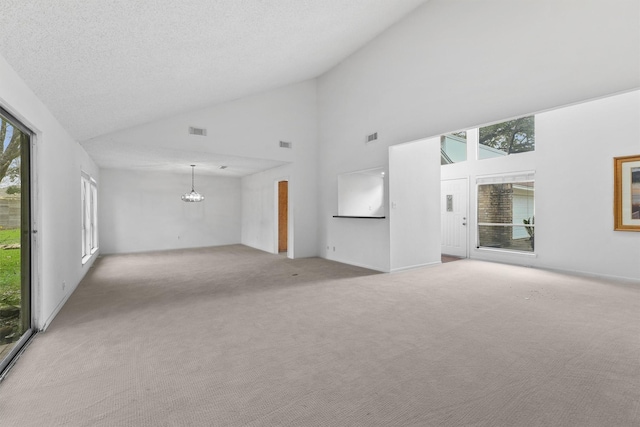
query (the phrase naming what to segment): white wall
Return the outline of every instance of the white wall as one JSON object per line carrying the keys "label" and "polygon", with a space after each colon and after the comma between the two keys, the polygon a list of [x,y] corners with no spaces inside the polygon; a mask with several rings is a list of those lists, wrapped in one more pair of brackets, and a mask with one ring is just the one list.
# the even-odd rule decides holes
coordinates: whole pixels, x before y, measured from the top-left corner
{"label": "white wall", "polygon": [[[535,118],[536,151],[492,159],[476,160],[477,130],[468,133],[469,155],[466,162],[442,166],[442,179],[470,177],[470,257],[474,258],[527,265],[636,280],[640,280],[640,234],[613,230],[613,157],[640,153],[640,91],[634,91],[537,114]],[[478,176],[521,171],[535,171],[535,255],[502,252],[476,248],[477,234],[477,195],[475,183]]]}
{"label": "white wall", "polygon": [[181,195],[191,190],[191,174],[156,173],[108,169],[102,169],[101,174],[101,183],[99,191],[99,240],[102,253],[122,253],[224,245],[240,243],[241,211],[241,178],[220,177],[196,174],[195,189],[205,196],[205,201],[196,203],[189,203],[181,201]]}
{"label": "white wall", "polygon": [[[338,261],[351,262],[383,270],[388,267],[389,251],[388,224],[347,221],[332,218],[337,208],[336,181],[338,174],[387,164],[389,146],[520,115],[640,87],[640,39],[637,35],[640,5],[636,0],[604,1],[526,1],[496,0],[492,2],[431,0],[318,79],[319,155],[319,242],[321,255]],[[365,136],[378,131],[379,140],[365,145]]]}
{"label": "white wall", "polygon": [[640,280],[640,233],[613,231],[613,157],[640,154],[640,91],[633,92],[539,114],[536,118],[537,147],[536,184],[536,244],[539,254],[538,261],[540,266]]}
{"label": "white wall", "polygon": [[[123,144],[136,144],[140,150],[175,150],[179,147],[190,152],[201,153],[205,158],[208,152],[224,156],[239,156],[273,160],[292,163],[289,174],[289,183],[290,220],[293,225],[294,250],[290,251],[291,257],[305,257],[317,255],[316,161],[317,147],[316,81],[312,80],[291,85],[271,91],[208,108],[202,109],[117,132],[90,140],[87,144],[106,144],[111,146]],[[263,189],[255,197],[269,199],[275,196],[269,174],[257,175],[252,180],[251,187]],[[252,230],[262,226],[275,227],[275,223],[268,225],[261,222],[264,217],[272,215],[272,211],[249,214],[242,220],[250,235]],[[189,136],[186,131],[190,125],[207,128],[207,136],[195,138]],[[269,247],[269,242],[263,238],[256,240],[252,237],[242,243],[259,248]],[[280,140],[293,143],[293,149],[279,148]],[[268,181],[257,184],[262,177]],[[198,159],[194,157],[193,162],[198,164]]]}
{"label": "white wall", "polygon": [[390,258],[390,270],[394,271],[441,263],[440,189],[440,137],[423,140],[394,146],[389,149]]}
{"label": "white wall", "polygon": [[89,269],[98,253],[85,264],[81,264],[82,253],[81,242],[81,170],[95,177],[100,187],[100,176],[97,166],[59,123],[46,107],[0,55],[0,105],[20,120],[35,133],[36,148],[32,165],[35,172],[34,224],[38,232],[36,236],[34,288],[36,327],[41,329],[46,327]]}

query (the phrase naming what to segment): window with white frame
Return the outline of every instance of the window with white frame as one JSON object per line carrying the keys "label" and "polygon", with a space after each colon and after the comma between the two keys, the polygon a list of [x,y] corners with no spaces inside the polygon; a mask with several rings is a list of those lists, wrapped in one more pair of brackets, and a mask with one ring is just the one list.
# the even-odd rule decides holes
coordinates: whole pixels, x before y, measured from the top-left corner
{"label": "window with white frame", "polygon": [[461,131],[443,135],[441,137],[441,165],[456,163],[466,161],[467,159],[467,131]]}
{"label": "window with white frame", "polygon": [[534,252],[535,223],[534,198],[535,191],[533,171],[519,174],[481,177],[477,177],[477,207],[478,229],[478,248],[488,248],[527,252]]}
{"label": "window with white frame", "polygon": [[535,116],[527,116],[479,128],[478,155],[478,159],[484,159],[507,156],[513,154],[535,151]]}
{"label": "window with white frame", "polygon": [[85,173],[81,173],[82,213],[82,260],[84,264],[98,248],[97,211],[97,184],[95,180]]}

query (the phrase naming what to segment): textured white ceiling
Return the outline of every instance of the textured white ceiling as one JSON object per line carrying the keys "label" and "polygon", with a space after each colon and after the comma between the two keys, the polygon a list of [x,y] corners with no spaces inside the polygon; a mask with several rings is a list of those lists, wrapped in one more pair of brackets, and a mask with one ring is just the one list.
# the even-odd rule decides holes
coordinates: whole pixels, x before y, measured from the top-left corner
{"label": "textured white ceiling", "polygon": [[[0,53],[26,82],[76,140],[82,142],[98,136],[188,111],[216,104],[318,76],[334,66],[426,0],[56,0],[0,0]],[[104,167],[100,158],[96,158],[97,163]]]}

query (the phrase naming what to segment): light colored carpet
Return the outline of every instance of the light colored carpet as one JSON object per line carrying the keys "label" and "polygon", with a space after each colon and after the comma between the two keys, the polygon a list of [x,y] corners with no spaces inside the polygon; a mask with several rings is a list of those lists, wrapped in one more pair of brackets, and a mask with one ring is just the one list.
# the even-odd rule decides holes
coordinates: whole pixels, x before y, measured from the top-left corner
{"label": "light colored carpet", "polygon": [[640,426],[640,287],[525,268],[468,260],[393,274],[381,274],[316,258],[293,260],[237,246],[103,257],[99,259],[46,333],[39,334],[0,386],[0,426],[582,426]]}

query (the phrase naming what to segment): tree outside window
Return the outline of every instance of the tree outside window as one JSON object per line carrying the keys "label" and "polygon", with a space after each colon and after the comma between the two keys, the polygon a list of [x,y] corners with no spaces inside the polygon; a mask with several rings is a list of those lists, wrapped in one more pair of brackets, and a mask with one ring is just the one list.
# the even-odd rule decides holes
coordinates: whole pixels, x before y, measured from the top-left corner
{"label": "tree outside window", "polygon": [[508,155],[532,151],[535,149],[535,123],[534,116],[528,116],[479,128],[479,159],[507,156]]}

